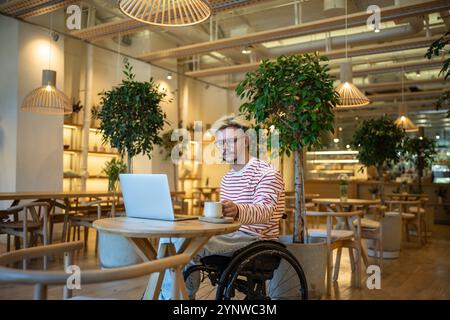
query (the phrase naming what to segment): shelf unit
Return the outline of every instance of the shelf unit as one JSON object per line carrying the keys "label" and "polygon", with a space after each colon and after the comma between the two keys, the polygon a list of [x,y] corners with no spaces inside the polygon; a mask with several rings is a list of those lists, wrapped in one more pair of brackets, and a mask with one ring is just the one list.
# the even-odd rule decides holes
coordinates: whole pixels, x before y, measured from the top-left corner
{"label": "shelf unit", "polygon": [[358,151],[348,149],[346,150],[335,150],[313,151],[306,153],[306,157],[307,179],[322,180],[333,180],[338,179],[340,174],[347,174],[350,179],[367,179],[366,170],[360,172],[361,165],[357,159]]}
{"label": "shelf unit", "polygon": [[[65,123],[63,127],[63,138],[64,142],[63,163],[64,170],[63,179],[63,187],[64,191],[77,191],[81,190],[81,160],[83,151],[82,148],[82,125]],[[107,144],[103,145],[99,129],[90,127],[89,132],[88,159],[87,169],[88,173],[88,178],[86,184],[86,191],[92,191],[107,190],[108,186],[108,178],[102,171],[105,165],[105,162],[110,160],[115,157],[119,157],[118,151]]]}

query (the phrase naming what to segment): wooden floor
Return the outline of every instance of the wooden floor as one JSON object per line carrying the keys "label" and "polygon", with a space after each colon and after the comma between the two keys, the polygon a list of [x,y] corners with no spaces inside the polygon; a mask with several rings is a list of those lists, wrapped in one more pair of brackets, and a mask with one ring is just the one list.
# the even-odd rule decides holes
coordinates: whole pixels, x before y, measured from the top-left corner
{"label": "wooden floor", "polygon": [[[331,299],[412,299],[450,299],[450,226],[434,225],[432,240],[427,245],[420,248],[414,244],[408,243],[403,245],[400,258],[393,260],[384,260],[384,269],[380,290],[369,290],[365,286],[367,276],[363,275],[363,288],[359,290],[350,286],[350,268],[347,251],[345,250],[342,259],[339,280],[334,286]],[[128,299],[137,299],[141,297],[146,285],[147,279],[143,276],[142,278],[124,281],[82,286],[81,290],[78,290],[73,294],[101,298]],[[7,284],[0,284],[0,299],[32,299],[32,287]],[[83,270],[94,268],[98,268],[98,261],[94,254],[93,246],[94,234],[91,233],[88,250],[75,256],[74,262]],[[52,286],[49,291],[49,299],[62,299],[62,288]],[[51,269],[62,270],[62,259],[55,259],[51,264]],[[0,252],[5,252],[6,248],[0,244]]]}

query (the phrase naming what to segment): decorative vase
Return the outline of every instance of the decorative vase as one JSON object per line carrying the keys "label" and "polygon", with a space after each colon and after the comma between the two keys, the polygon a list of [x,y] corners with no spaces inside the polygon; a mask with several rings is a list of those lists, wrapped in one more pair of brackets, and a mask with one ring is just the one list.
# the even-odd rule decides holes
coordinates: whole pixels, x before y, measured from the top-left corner
{"label": "decorative vase", "polygon": [[116,180],[112,179],[108,179],[108,191],[110,192],[114,192],[116,189]]}

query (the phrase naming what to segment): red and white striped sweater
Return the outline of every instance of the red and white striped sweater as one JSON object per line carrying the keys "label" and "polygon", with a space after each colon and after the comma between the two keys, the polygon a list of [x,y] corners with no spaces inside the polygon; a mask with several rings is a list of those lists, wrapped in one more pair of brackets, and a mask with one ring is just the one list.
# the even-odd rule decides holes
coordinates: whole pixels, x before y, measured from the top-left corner
{"label": "red and white striped sweater", "polygon": [[243,169],[239,171],[230,170],[222,179],[221,184],[220,195],[221,201],[228,200],[232,201],[238,206],[239,214],[238,220],[242,225],[240,230],[244,232],[256,235],[265,240],[274,240],[278,239],[279,233],[279,220],[282,216],[285,208],[285,204],[284,183],[280,173],[266,162],[252,157]]}

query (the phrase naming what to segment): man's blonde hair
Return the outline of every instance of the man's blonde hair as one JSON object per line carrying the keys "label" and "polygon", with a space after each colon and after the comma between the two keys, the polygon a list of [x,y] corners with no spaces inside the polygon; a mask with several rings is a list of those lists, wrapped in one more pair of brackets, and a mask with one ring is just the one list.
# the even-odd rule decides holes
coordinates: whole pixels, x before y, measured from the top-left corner
{"label": "man's blonde hair", "polygon": [[217,120],[212,126],[210,130],[214,134],[215,134],[220,130],[230,127],[234,127],[237,128],[242,129],[245,131],[253,127],[252,123],[246,119],[243,115],[239,114],[240,115],[231,114],[230,115],[226,115]]}

